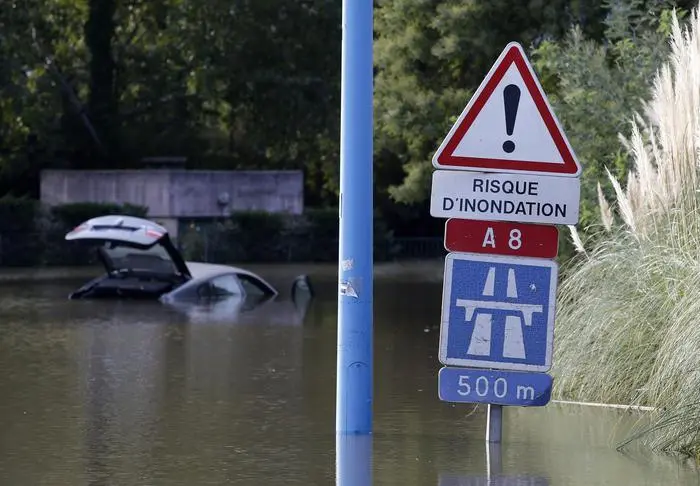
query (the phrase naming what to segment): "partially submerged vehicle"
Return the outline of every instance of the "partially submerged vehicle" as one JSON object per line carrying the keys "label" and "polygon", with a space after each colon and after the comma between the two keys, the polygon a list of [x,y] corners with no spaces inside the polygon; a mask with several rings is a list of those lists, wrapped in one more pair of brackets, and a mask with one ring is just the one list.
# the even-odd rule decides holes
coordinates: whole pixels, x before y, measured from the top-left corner
{"label": "partially submerged vehicle", "polygon": [[[109,298],[158,300],[173,303],[215,301],[233,297],[237,300],[245,299],[249,304],[262,302],[276,297],[280,292],[260,276],[250,271],[232,266],[185,261],[171,240],[166,228],[149,220],[130,216],[108,215],[91,219],[79,225],[65,236],[65,240],[87,242],[96,245],[98,257],[104,266],[106,273],[90,281],[69,295],[69,299],[88,299]],[[298,276],[292,286],[292,295],[312,291],[307,276]]]}

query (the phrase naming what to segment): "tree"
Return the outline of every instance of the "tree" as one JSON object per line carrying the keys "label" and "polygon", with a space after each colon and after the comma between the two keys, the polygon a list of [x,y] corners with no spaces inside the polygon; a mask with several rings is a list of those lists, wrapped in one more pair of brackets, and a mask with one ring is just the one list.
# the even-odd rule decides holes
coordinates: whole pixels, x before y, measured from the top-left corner
{"label": "tree", "polygon": [[[115,0],[88,0],[88,16],[85,26],[85,41],[89,54],[88,68],[89,72],[89,84],[87,106],[88,111],[93,123],[97,125],[101,138],[106,140],[114,151],[118,146],[118,140],[115,136],[113,125],[116,121],[117,109],[117,93],[115,89],[115,64],[112,45],[116,29],[115,14],[117,5]],[[115,154],[110,152],[100,154],[113,160]]]}
{"label": "tree", "polygon": [[37,193],[38,172],[42,167],[119,168],[134,166],[146,155],[186,155],[194,168],[304,169],[311,199],[318,203],[334,197],[337,190],[337,165],[339,116],[341,4],[339,0],[301,0],[289,3],[270,0],[209,1],[196,3],[183,0],[89,0],[25,0],[0,11],[0,24],[3,34],[0,51],[0,190]]}
{"label": "tree", "polygon": [[405,173],[404,180],[389,190],[397,201],[405,203],[422,203],[429,193],[432,154],[501,50],[509,41],[516,40],[528,47],[545,39],[557,38],[565,32],[571,22],[579,22],[593,35],[598,32],[602,10],[600,1],[567,1],[563,0],[514,2],[499,0],[487,2],[452,0],[389,0],[380,2],[376,17],[377,40],[376,45],[376,107],[378,152],[387,151],[395,154]]}
{"label": "tree", "polygon": [[545,41],[534,51],[533,58],[544,88],[584,169],[582,177],[582,203],[580,223],[583,227],[599,222],[597,207],[597,183],[601,181],[608,192],[612,190],[605,176],[606,167],[624,182],[630,166],[628,155],[620,143],[619,134],[627,134],[629,130],[628,120],[643,108],[644,101],[649,95],[650,83],[655,72],[667,56],[672,4],[664,1],[648,2],[633,0],[626,2],[607,2],[609,14],[605,21],[604,41],[600,42],[587,38],[580,28],[574,27],[561,41]]}
{"label": "tree", "polygon": [[85,17],[85,10],[81,3],[56,0],[29,0],[22,2],[16,2],[0,10],[0,30],[2,34],[0,45],[0,192],[22,194],[36,191],[37,172],[51,162],[58,164],[71,145],[63,132],[69,119],[76,125],[85,130],[86,124],[80,118],[82,107],[78,96],[84,77],[83,50],[81,40],[81,27]]}
{"label": "tree", "polygon": [[[692,3],[661,0],[612,0],[583,2],[561,1],[547,2],[545,9],[539,2],[464,2],[453,0],[405,0],[381,3],[377,16],[377,146],[380,163],[399,165],[404,171],[388,190],[397,202],[423,207],[429,193],[432,155],[502,49],[511,40],[519,41],[531,54],[534,66],[572,145],[583,165],[581,222],[584,226],[596,221],[597,183],[607,166],[619,175],[627,170],[627,159],[618,141],[618,133],[627,131],[626,120],[641,107],[652,75],[667,51],[665,41],[672,7]],[[380,154],[392,153],[391,159]]]}

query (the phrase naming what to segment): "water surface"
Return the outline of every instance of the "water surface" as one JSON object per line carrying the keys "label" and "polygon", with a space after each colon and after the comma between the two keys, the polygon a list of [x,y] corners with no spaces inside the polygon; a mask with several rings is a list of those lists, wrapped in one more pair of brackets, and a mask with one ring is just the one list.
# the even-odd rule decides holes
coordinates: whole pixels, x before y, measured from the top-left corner
{"label": "water surface", "polygon": [[[0,284],[0,482],[9,486],[64,485],[323,485],[336,483],[335,393],[336,287],[334,267],[255,267],[286,291],[279,303],[251,312],[170,309],[154,303],[68,301],[65,296],[82,281],[17,281]],[[485,409],[440,402],[437,397],[437,342],[441,285],[439,264],[381,267],[375,285],[375,431],[371,441],[373,483],[379,485],[431,485],[446,486],[486,484]],[[634,448],[624,455],[613,449],[637,416],[618,411],[554,404],[542,409],[506,408],[504,435],[499,457],[489,452],[493,484],[550,485],[653,485],[700,484],[696,469],[684,461]],[[319,295],[303,317],[285,297],[293,277],[304,270],[312,276]],[[362,464],[355,464],[343,484],[356,479]]]}

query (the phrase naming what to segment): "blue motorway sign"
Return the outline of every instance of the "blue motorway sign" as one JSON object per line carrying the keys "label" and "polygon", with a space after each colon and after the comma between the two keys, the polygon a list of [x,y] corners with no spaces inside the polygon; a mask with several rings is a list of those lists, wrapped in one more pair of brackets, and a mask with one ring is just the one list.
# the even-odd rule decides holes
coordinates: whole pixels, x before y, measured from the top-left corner
{"label": "blue motorway sign", "polygon": [[552,377],[545,373],[491,370],[468,368],[444,367],[439,371],[438,380],[438,391],[440,400],[448,402],[463,403],[484,403],[513,406],[544,406],[550,401],[553,381]]}
{"label": "blue motorway sign", "polygon": [[556,261],[543,259],[463,253],[451,253],[446,256],[445,264],[439,358],[442,364],[470,367],[545,372],[550,369],[553,344],[557,271]]}

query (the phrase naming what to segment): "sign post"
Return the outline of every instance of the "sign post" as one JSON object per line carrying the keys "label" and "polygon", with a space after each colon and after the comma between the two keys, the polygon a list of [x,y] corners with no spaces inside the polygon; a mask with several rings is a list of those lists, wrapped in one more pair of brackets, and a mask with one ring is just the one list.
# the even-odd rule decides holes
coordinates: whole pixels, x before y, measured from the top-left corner
{"label": "sign post", "polygon": [[501,442],[503,406],[546,406],[550,401],[553,381],[549,371],[552,365],[557,278],[558,224],[572,225],[578,223],[581,167],[521,46],[510,42],[501,54],[434,155],[430,210],[433,217],[447,218],[444,243],[447,251],[443,281],[443,296],[438,359],[444,366],[438,374],[438,394],[442,401],[461,403],[482,403],[488,405],[486,440],[490,443]]}
{"label": "sign post", "polygon": [[342,0],[343,28],[341,74],[340,198],[339,203],[339,281],[336,396],[336,432],[340,434],[372,434],[373,380],[373,233],[371,222],[373,218],[373,50],[373,0]]}

